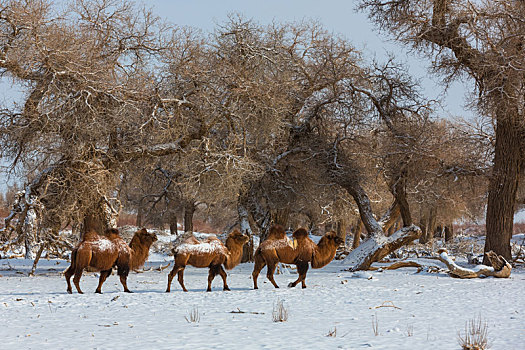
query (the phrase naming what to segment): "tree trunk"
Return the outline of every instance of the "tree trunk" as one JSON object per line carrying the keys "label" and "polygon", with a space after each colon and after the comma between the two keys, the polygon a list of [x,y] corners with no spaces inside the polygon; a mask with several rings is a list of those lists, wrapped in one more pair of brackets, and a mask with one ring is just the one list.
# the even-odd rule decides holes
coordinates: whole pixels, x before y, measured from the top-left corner
{"label": "tree trunk", "polygon": [[169,219],[169,226],[170,234],[173,235],[177,235],[178,233],[178,223],[177,216],[175,213],[171,213]]}
{"label": "tree trunk", "polygon": [[[521,166],[521,152],[520,148],[523,141],[520,132],[524,128],[517,122],[513,122],[513,118],[502,115],[498,115],[496,130],[496,139],[493,172],[489,184],[489,190],[486,219],[486,239],[484,252],[494,251],[498,255],[502,256],[509,261],[511,260],[511,251],[510,242],[513,230],[513,221],[516,195],[519,182]],[[482,263],[488,264],[487,254]],[[498,114],[503,114],[505,111],[498,111]]]}
{"label": "tree trunk", "polygon": [[290,209],[288,208],[285,208],[281,209],[271,210],[272,223],[281,225],[286,228],[287,226],[290,214]]}
{"label": "tree trunk", "polygon": [[243,247],[243,253],[241,259],[241,263],[253,261],[254,257],[254,251],[253,232],[251,228],[248,211],[246,207],[245,202],[246,198],[241,194],[238,200],[237,208],[241,233],[245,234],[249,236],[249,240]]}
{"label": "tree trunk", "polygon": [[193,217],[195,209],[195,206],[193,201],[186,201],[184,208],[184,231],[185,233],[189,232],[193,232]]}
{"label": "tree trunk", "polygon": [[445,242],[449,242],[449,241],[453,240],[454,236],[454,232],[453,225],[451,224],[449,224],[444,227],[444,234]]}
{"label": "tree trunk", "polygon": [[137,209],[136,226],[140,228],[141,226],[142,228],[143,214],[143,204],[141,200],[140,202]]}
{"label": "tree trunk", "polygon": [[363,223],[361,219],[359,218],[354,228],[354,235],[353,240],[352,249],[357,249],[355,248],[359,247],[361,235],[361,232],[363,228]]}
{"label": "tree trunk", "polygon": [[346,247],[347,228],[344,220],[339,220],[337,221],[336,230],[337,236],[338,236],[343,239],[345,245]]}

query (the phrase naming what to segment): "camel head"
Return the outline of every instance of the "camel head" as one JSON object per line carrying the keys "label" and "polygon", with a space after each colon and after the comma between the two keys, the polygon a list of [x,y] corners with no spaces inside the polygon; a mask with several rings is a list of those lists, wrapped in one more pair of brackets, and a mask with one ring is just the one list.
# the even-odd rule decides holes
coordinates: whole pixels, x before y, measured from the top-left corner
{"label": "camel head", "polygon": [[240,231],[236,229],[229,234],[226,243],[227,248],[231,243],[235,242],[238,245],[242,246],[249,241],[249,236],[240,232]]}
{"label": "camel head", "polygon": [[344,240],[335,233],[337,232],[331,231],[327,233],[324,236],[326,239],[327,240],[335,245],[335,248],[344,243]]}
{"label": "camel head", "polygon": [[158,240],[158,239],[155,233],[151,232],[147,232],[146,228],[143,228],[136,232],[135,233],[134,237],[137,237],[140,243],[147,246],[151,246],[152,244]]}

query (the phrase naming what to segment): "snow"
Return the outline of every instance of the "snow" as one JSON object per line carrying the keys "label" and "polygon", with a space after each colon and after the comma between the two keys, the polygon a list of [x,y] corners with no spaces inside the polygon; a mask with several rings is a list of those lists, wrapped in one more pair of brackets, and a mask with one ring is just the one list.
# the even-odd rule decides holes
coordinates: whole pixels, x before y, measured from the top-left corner
{"label": "snow", "polygon": [[113,252],[115,249],[115,244],[108,239],[102,237],[98,240],[93,242],[90,242],[92,245],[98,247],[98,248],[100,251],[104,251]]}
{"label": "snow", "polygon": [[213,240],[209,242],[202,242],[199,244],[189,244],[185,243],[180,245],[176,248],[177,253],[186,254],[196,254],[203,253],[207,254],[217,252],[227,253],[227,252],[223,244],[218,240]]}
{"label": "snow", "polygon": [[[451,278],[444,273],[416,273],[415,267],[389,271],[345,272],[339,263],[334,262],[322,269],[308,271],[306,289],[284,287],[297,277],[295,270],[274,277],[281,289],[274,289],[263,273],[259,278],[259,290],[252,290],[251,274],[254,264],[242,264],[228,272],[228,283],[232,291],[223,293],[221,278],[215,278],[211,294],[206,292],[208,269],[186,268],[185,283],[190,292],[184,293],[176,283],[171,293],[165,293],[168,269],[160,272],[155,270],[129,274],[128,285],[134,294],[123,293],[117,275],[110,276],[102,288],[103,295],[94,294],[98,279],[97,273],[84,273],[81,283],[86,294],[67,294],[65,278],[60,274],[69,264],[63,260],[41,260],[35,277],[27,277],[33,261],[21,259],[2,259],[0,264],[0,316],[5,321],[0,329],[1,349],[223,349],[247,348],[298,349],[358,349],[363,348],[386,349],[458,349],[457,334],[464,331],[466,322],[480,316],[487,322],[492,349],[517,349],[523,346],[525,317],[524,302],[525,272],[522,268],[514,269],[510,279],[487,278],[463,280]],[[290,314],[286,322],[272,322],[272,309],[280,299]],[[144,268],[164,266],[174,258],[153,253]],[[198,310],[200,321],[192,324],[185,320],[193,310]],[[372,322],[377,319],[379,335],[374,335]],[[327,337],[328,333],[335,329],[336,337]]]}

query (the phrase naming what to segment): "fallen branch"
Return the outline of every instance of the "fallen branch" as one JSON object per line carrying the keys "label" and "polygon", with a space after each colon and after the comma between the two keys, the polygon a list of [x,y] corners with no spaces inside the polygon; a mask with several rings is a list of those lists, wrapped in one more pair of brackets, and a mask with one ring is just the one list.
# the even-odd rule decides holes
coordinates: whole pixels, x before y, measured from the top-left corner
{"label": "fallen branch", "polygon": [[[381,305],[373,307],[373,309],[376,309],[384,307],[390,307],[401,310],[401,308],[394,305],[395,304],[391,301],[384,301]],[[371,307],[370,309],[372,309]]]}
{"label": "fallen branch", "polygon": [[457,265],[448,254],[446,249],[443,248],[438,251],[439,255],[438,259],[448,267],[449,271],[449,275],[453,277],[466,279],[467,278],[477,278],[483,276],[492,276],[498,278],[506,278],[510,277],[512,267],[500,254],[499,256],[492,251],[487,252],[486,255],[492,266],[478,265],[471,269],[465,268]]}
{"label": "fallen branch", "polygon": [[238,307],[236,312],[235,310],[230,312],[230,313],[239,314],[265,314],[262,312],[249,312],[241,311]]}

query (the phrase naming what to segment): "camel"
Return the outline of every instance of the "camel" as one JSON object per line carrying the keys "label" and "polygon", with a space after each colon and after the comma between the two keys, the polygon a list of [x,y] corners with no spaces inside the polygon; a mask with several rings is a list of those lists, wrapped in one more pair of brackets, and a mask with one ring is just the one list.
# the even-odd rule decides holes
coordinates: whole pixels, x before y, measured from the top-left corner
{"label": "camel", "polygon": [[94,231],[86,233],[78,246],[72,251],[71,258],[71,265],[65,272],[67,284],[67,293],[72,294],[72,287],[70,281],[71,276],[75,275],[73,281],[79,294],[83,294],[79,284],[82,273],[86,267],[90,267],[97,271],[100,271],[99,283],[95,293],[102,294],[101,289],[102,285],[106,279],[111,273],[113,267],[117,266],[117,273],[120,277],[120,280],[125,292],[131,293],[127,286],[127,277],[130,269],[135,269],[143,265],[149,254],[149,250],[152,244],[157,240],[157,236],[153,233],[148,233],[145,227],[135,233],[129,245],[120,237],[118,229],[114,228],[106,231],[105,236],[100,236]]}
{"label": "camel", "polygon": [[335,255],[337,247],[344,241],[335,232],[331,231],[325,234],[321,239],[317,245],[308,237],[308,233],[306,229],[302,228],[297,229],[292,235],[296,242],[294,247],[286,235],[283,227],[279,225],[275,225],[270,228],[270,232],[266,240],[261,243],[256,251],[254,258],[255,262],[254,269],[252,275],[254,285],[254,289],[258,289],[257,279],[260,272],[267,264],[267,277],[275,288],[279,288],[273,277],[274,272],[278,263],[296,264],[299,276],[296,281],[289,283],[288,287],[294,287],[301,281],[302,288],[306,288],[305,280],[310,262],[313,269],[322,268],[332,261]]}
{"label": "camel", "polygon": [[184,282],[183,276],[186,265],[202,268],[209,267],[208,284],[207,291],[210,292],[213,279],[219,274],[222,278],[223,282],[223,290],[228,291],[230,290],[227,284],[226,279],[227,275],[224,269],[231,270],[240,263],[244,244],[248,241],[249,237],[236,229],[228,235],[225,245],[216,237],[210,237],[201,242],[192,236],[184,240],[182,244],[172,250],[174,257],[174,266],[168,277],[168,284],[165,292],[170,293],[171,283],[176,273],[178,276],[178,281],[184,292],[187,292]]}

